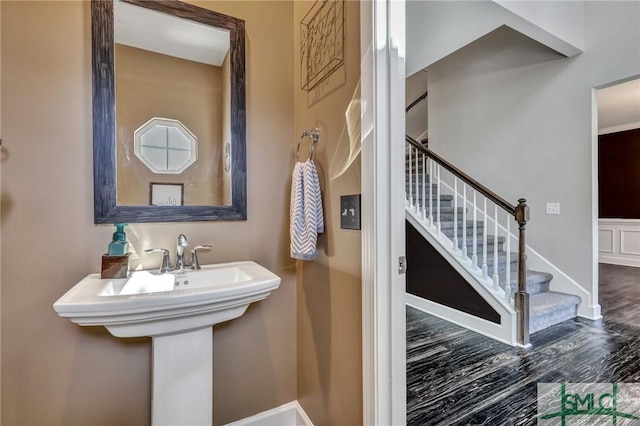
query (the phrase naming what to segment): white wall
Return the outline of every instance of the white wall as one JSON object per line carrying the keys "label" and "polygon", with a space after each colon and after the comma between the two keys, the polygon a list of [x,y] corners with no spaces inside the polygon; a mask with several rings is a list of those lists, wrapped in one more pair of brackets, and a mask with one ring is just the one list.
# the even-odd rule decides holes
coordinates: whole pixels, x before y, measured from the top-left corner
{"label": "white wall", "polygon": [[583,2],[548,2],[529,1],[512,3],[508,2],[480,1],[426,1],[414,0],[406,3],[407,50],[406,75],[409,76],[441,59],[486,34],[504,25],[514,29],[567,56],[573,56],[582,51],[583,30],[582,26]]}
{"label": "white wall", "polygon": [[[589,289],[594,285],[593,258],[597,250],[593,232],[596,222],[592,208],[593,196],[592,185],[593,169],[592,146],[596,127],[594,122],[592,89],[640,73],[640,2],[585,2],[585,52],[572,58],[566,58],[532,40],[506,28],[494,32],[429,67],[429,132],[431,148],[514,204],[519,197],[525,197],[531,207],[531,220],[528,226],[527,243],[584,287]],[[560,202],[562,213],[558,216],[545,216],[544,206],[546,202]]]}
{"label": "white wall", "polygon": [[580,50],[584,50],[584,2],[580,1],[559,1],[555,0],[549,1],[524,1],[502,0],[492,0],[497,4],[512,12],[520,17],[558,37],[573,45]]}
{"label": "white wall", "polygon": [[[426,133],[428,128],[428,97],[415,105],[410,111],[406,113],[406,133],[415,139],[420,140],[426,137]],[[407,78],[405,82],[405,106],[409,105],[422,95],[427,89],[427,72],[419,72]]]}

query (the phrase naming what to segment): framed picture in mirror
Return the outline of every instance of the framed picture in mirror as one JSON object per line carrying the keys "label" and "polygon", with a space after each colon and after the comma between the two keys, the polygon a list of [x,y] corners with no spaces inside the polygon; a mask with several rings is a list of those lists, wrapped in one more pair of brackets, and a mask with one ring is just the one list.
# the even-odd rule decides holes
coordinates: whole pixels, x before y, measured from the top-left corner
{"label": "framed picture in mirror", "polygon": [[184,205],[184,184],[180,183],[164,183],[150,182],[149,199],[149,205],[156,206],[180,206]]}

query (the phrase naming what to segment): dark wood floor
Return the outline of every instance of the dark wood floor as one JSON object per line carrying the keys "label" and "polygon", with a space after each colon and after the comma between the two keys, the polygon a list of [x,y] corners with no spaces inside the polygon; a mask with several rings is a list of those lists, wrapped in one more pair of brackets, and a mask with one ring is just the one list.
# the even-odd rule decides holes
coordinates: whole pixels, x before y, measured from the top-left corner
{"label": "dark wood floor", "polygon": [[600,264],[600,303],[604,320],[596,321],[577,319],[564,322],[531,336],[532,350],[522,351],[411,308],[407,308],[407,425],[536,425],[536,383],[640,382],[640,268]]}

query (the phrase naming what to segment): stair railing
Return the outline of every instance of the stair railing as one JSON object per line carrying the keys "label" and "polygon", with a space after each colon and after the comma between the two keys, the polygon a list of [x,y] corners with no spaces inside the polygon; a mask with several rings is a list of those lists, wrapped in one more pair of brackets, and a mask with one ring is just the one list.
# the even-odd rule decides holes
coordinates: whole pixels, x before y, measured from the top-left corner
{"label": "stair railing", "polygon": [[405,112],[407,112],[413,108],[416,105],[428,97],[428,91],[426,91],[416,99],[410,104],[406,107]]}
{"label": "stair railing", "polygon": [[[451,242],[454,253],[481,278],[489,290],[504,297],[505,302],[512,304],[511,275],[511,223],[514,218],[518,225],[517,290],[514,295],[513,305],[517,315],[517,342],[524,346],[529,346],[529,295],[526,288],[526,268],[525,237],[526,225],[529,219],[529,209],[524,198],[519,199],[516,206],[511,204],[412,138],[406,135],[407,162],[406,205],[427,226],[438,236],[445,237]],[[499,246],[502,242],[506,248],[504,275],[501,274],[499,260]],[[488,252],[488,230],[489,220],[493,220],[493,253]],[[453,216],[452,229],[442,229],[444,215]],[[478,213],[484,221],[481,231],[478,229]],[[442,195],[448,204],[450,199],[451,207],[442,207]],[[505,219],[502,223],[499,211],[506,212]],[[499,230],[504,232],[504,241],[500,241]],[[479,254],[478,240],[480,231],[481,245]],[[500,286],[502,277],[504,281],[504,289]],[[462,208],[458,207],[460,197],[462,202]],[[469,213],[471,213],[471,224],[469,228]],[[493,206],[493,217],[489,216]],[[480,196],[482,203],[478,203]]]}

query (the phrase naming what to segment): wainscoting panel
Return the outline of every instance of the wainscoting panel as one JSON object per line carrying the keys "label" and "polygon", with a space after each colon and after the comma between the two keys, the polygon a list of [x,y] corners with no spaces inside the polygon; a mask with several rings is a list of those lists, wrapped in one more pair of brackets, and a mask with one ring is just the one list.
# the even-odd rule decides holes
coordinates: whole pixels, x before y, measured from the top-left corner
{"label": "wainscoting panel", "polygon": [[630,255],[639,256],[640,254],[640,230],[621,230],[620,235],[621,253]]}
{"label": "wainscoting panel", "polygon": [[599,219],[599,240],[598,244],[599,248],[599,262],[603,263],[629,266],[640,267],[640,219]]}
{"label": "wainscoting panel", "polygon": [[614,253],[614,247],[615,243],[614,236],[615,238],[615,233],[613,229],[604,229],[600,228],[598,233],[599,237],[599,253]]}

